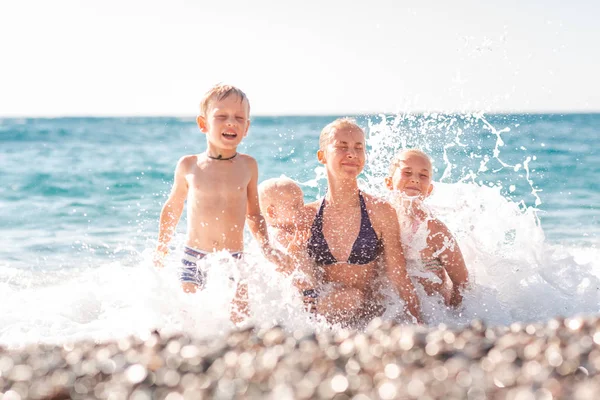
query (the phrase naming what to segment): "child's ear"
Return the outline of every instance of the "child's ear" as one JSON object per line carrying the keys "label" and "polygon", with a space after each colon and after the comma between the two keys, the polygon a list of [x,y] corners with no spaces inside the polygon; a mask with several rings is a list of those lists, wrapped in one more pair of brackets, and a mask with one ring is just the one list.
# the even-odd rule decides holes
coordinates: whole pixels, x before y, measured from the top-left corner
{"label": "child's ear", "polygon": [[269,205],[266,210],[266,214],[270,217],[268,218],[275,218],[275,207],[273,205]]}
{"label": "child's ear", "polygon": [[208,130],[208,126],[205,117],[204,117],[200,115],[198,117],[197,115],[196,121],[199,128],[203,133],[206,133]]}
{"label": "child's ear", "polygon": [[317,156],[318,160],[321,164],[325,164],[325,157],[324,150],[321,150],[321,149],[317,151]]}
{"label": "child's ear", "polygon": [[385,180],[386,187],[390,190],[393,190],[393,186],[392,177],[386,177]]}
{"label": "child's ear", "polygon": [[244,134],[244,137],[246,137],[248,133],[250,124],[250,120],[247,120]]}

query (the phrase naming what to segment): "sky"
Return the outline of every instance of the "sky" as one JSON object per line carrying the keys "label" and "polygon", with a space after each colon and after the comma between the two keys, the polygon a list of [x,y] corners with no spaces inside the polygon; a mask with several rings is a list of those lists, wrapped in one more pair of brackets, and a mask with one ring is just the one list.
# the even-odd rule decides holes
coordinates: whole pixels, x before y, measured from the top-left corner
{"label": "sky", "polygon": [[599,2],[578,0],[434,1],[371,0],[367,1],[309,0],[298,1],[238,0],[220,1],[158,0],[0,0],[0,116],[195,116],[202,94],[218,81],[239,86],[249,96],[253,115],[305,115],[416,112],[600,112],[600,50]]}

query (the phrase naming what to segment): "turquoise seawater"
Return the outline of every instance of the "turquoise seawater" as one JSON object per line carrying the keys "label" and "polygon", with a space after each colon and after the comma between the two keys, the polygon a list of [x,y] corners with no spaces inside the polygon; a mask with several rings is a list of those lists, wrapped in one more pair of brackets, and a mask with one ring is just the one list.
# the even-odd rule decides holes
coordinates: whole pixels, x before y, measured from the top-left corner
{"label": "turquoise seawater", "polygon": [[[566,296],[579,293],[579,303],[569,296],[560,307],[534,310],[527,314],[497,315],[496,321],[507,323],[511,320],[549,317],[563,310],[567,313],[587,312],[600,308],[597,291],[585,291],[597,284],[598,264],[594,264],[599,243],[600,155],[596,142],[600,137],[600,114],[467,115],[413,114],[356,116],[368,135],[368,163],[360,182],[365,190],[384,195],[381,183],[393,154],[404,146],[419,146],[433,156],[439,191],[433,202],[446,213],[446,220],[468,253],[481,285],[493,285],[509,308],[518,308],[531,301],[523,297],[510,297],[507,287],[516,282],[490,271],[515,252],[505,247],[518,241],[521,248],[531,247],[531,254],[509,261],[506,274],[519,270],[538,277]],[[32,310],[62,291],[73,291],[83,281],[88,291],[95,292],[94,280],[114,274],[108,281],[113,286],[124,272],[127,279],[135,279],[133,270],[140,267],[156,239],[159,212],[170,189],[174,168],[181,155],[203,152],[207,142],[192,118],[113,118],[0,119],[0,293],[14,303],[1,309],[4,313],[2,341],[12,341],[20,333],[41,326],[19,316],[28,301]],[[285,174],[303,183],[306,201],[322,196],[326,181],[316,157],[320,129],[338,116],[262,117],[255,117],[240,150],[257,158],[261,180]],[[69,336],[70,326],[63,322],[65,307],[79,307],[85,294],[77,294],[46,311],[44,326],[60,326],[33,334],[30,339]],[[530,228],[521,228],[520,216],[511,217],[515,226],[503,228],[508,218],[494,208],[506,203],[540,226],[543,238],[524,242],[520,237],[528,234]],[[92,309],[111,309],[114,316],[129,299],[112,304],[98,292]],[[70,319],[98,322],[99,315],[87,309]],[[544,286],[537,291],[543,297],[554,293]],[[101,270],[98,276],[83,278],[88,270]],[[496,254],[488,257],[482,256],[493,243]],[[485,236],[500,230],[501,241]],[[185,232],[185,213],[177,231]],[[162,325],[150,318],[141,325]],[[469,316],[484,314],[484,309],[478,309]],[[115,297],[115,291],[105,293],[107,299]],[[131,307],[138,315],[141,308]],[[59,289],[56,285],[71,283]]]}
{"label": "turquoise seawater", "polygon": [[[191,118],[59,118],[55,119],[0,119],[0,231],[3,241],[0,251],[0,260],[11,265],[28,268],[86,264],[96,257],[118,257],[133,248],[139,251],[150,244],[156,233],[157,218],[165,195],[169,190],[175,163],[183,155],[205,150],[205,138]],[[397,126],[396,132],[386,133],[390,151],[380,160],[370,161],[385,164],[402,143],[429,148],[438,170],[434,179],[440,180],[449,162],[453,171],[441,181],[450,183],[466,179],[484,185],[503,185],[502,193],[513,201],[535,206],[534,188],[542,203],[537,206],[542,226],[548,241],[596,246],[600,225],[598,210],[600,199],[600,152],[595,144],[600,137],[600,114],[569,115],[506,115],[468,116],[418,115],[387,118],[389,127]],[[315,179],[315,170],[319,165],[315,157],[320,129],[336,117],[256,117],[240,150],[253,155],[259,162],[260,180],[284,174],[303,182]],[[528,178],[524,168],[503,167],[492,155],[498,139],[491,127],[500,133],[504,146],[498,147],[500,160],[512,166],[530,158]],[[357,119],[367,128],[382,122],[382,116],[362,116]],[[305,192],[307,200],[315,198],[320,191],[307,185]],[[477,172],[484,157],[490,158],[487,172]],[[444,146],[448,149],[448,163],[442,159]]]}

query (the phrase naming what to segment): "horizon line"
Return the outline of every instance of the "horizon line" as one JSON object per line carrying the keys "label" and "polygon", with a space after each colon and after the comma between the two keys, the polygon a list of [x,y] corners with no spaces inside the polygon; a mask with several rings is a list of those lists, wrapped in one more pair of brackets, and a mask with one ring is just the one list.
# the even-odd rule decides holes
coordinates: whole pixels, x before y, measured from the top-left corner
{"label": "horizon line", "polygon": [[[408,111],[402,112],[386,112],[382,111],[372,112],[359,112],[345,113],[341,112],[323,113],[259,113],[251,115],[250,119],[258,117],[323,117],[342,116],[353,117],[382,115],[396,115],[411,114],[416,115],[433,114],[452,115],[456,114],[461,115],[468,115],[481,113],[485,115],[571,115],[600,114],[600,109],[598,110],[578,110],[546,111],[542,110],[530,111],[525,110],[519,111],[514,110],[492,111],[488,111],[480,110],[476,111],[458,110],[449,111],[429,110]],[[196,118],[196,114],[177,114],[172,114],[62,114],[46,115],[24,114],[0,115],[0,119],[39,119],[84,118]]]}

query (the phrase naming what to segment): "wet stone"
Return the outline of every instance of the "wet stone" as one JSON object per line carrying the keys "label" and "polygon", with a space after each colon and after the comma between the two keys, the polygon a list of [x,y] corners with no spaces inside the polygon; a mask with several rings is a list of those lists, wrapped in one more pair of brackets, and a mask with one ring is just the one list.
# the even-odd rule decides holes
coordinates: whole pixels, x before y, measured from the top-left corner
{"label": "wet stone", "polygon": [[395,398],[443,399],[448,398],[483,399],[524,399],[591,398],[600,391],[600,320],[591,317],[557,318],[545,323],[516,323],[506,327],[489,327],[477,320],[459,329],[446,326],[426,327],[395,324],[379,320],[374,321],[361,332],[349,330],[323,331],[313,334],[276,327],[233,331],[223,337],[200,339],[184,335],[161,336],[159,332],[102,343],[84,341],[57,346],[43,345],[11,349],[0,348],[0,398],[40,399],[97,398],[150,399],[244,398],[352,399]]}

